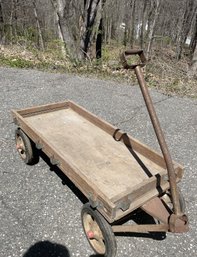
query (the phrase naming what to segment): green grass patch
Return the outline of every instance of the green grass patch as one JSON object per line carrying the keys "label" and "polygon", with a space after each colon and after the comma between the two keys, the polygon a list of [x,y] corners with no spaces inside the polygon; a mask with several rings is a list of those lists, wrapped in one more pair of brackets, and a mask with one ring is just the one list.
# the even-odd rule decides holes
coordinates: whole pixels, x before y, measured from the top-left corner
{"label": "green grass patch", "polygon": [[34,64],[30,61],[19,58],[6,57],[1,54],[0,57],[0,64],[4,66],[7,66],[15,68],[33,68],[34,66]]}

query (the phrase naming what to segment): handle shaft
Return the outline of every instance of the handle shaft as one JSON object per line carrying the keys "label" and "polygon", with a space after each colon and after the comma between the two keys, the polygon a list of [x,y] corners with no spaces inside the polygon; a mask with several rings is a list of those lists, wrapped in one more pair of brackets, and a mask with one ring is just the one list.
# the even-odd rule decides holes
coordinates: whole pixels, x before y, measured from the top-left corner
{"label": "handle shaft", "polygon": [[169,180],[173,206],[174,212],[177,216],[181,216],[182,215],[180,206],[179,197],[176,181],[176,177],[173,164],[169,150],[165,140],[164,135],[162,130],[151,98],[143,75],[142,70],[140,66],[136,66],[134,69],[139,83],[142,94],[144,98],[147,109],[154,129],[156,135],[162,152],[165,160],[166,166],[168,172],[168,176]]}

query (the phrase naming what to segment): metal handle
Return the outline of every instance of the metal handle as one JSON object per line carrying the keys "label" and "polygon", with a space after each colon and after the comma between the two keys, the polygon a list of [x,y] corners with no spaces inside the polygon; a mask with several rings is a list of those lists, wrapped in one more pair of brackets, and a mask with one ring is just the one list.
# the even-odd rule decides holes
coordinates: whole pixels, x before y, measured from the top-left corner
{"label": "metal handle", "polygon": [[135,68],[135,73],[137,77],[140,87],[150,118],[156,135],[162,152],[163,154],[164,160],[166,164],[170,186],[172,198],[174,212],[177,216],[181,216],[182,215],[180,207],[179,196],[176,183],[176,177],[172,160],[163,132],[161,128],[160,123],[158,118],[150,95],[142,72],[141,67],[137,66]]}
{"label": "metal handle", "polygon": [[131,50],[127,50],[123,53],[126,55],[136,55],[136,54],[140,55],[143,51],[142,49],[129,49]]}
{"label": "metal handle", "polygon": [[[121,56],[122,63],[124,68],[129,69],[134,69],[136,75],[139,83],[140,87],[150,118],[161,149],[165,161],[168,174],[171,192],[174,211],[175,215],[180,216],[182,215],[180,207],[178,190],[177,189],[176,181],[176,177],[172,160],[168,147],[166,143],[164,135],[160,125],[159,119],[158,118],[150,95],[143,74],[141,67],[145,66],[146,60],[143,50],[137,50],[133,49],[135,50],[128,50],[124,52]],[[129,65],[127,61],[126,56],[131,55],[135,55],[138,54],[142,63]]]}
{"label": "metal handle", "polygon": [[[136,66],[139,66],[144,67],[145,66],[147,61],[143,51],[142,49],[129,49],[131,50],[127,50],[122,53],[120,57],[121,59],[122,64],[125,69],[135,69]],[[140,60],[141,62],[139,63],[129,64],[127,60],[127,56],[129,56],[130,55],[139,55]]]}

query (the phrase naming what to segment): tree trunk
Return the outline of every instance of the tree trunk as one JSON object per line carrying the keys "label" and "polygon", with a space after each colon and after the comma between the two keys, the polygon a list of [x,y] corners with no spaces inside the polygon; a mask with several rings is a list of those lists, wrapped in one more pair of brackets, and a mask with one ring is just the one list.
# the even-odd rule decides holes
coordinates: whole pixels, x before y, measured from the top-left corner
{"label": "tree trunk", "polygon": [[110,17],[108,20],[107,30],[106,41],[105,43],[111,44],[112,34],[112,20]]}
{"label": "tree trunk", "polygon": [[55,21],[57,28],[57,34],[59,39],[61,43],[61,49],[62,55],[65,59],[66,55],[65,43],[61,27],[59,14],[57,8],[57,3],[53,3],[55,2],[52,0],[51,1],[51,3],[54,9],[55,15]]}
{"label": "tree trunk", "polygon": [[11,8],[10,12],[9,27],[9,39],[11,44],[12,44],[13,36],[13,19],[14,5],[13,0],[11,0]]}
{"label": "tree trunk", "polygon": [[17,25],[18,20],[17,13],[18,1],[20,0],[14,0],[14,35],[16,39],[17,37],[17,31],[18,23]]}
{"label": "tree trunk", "polygon": [[144,46],[144,35],[145,21],[146,13],[147,1],[144,1],[143,5],[142,16],[141,26],[140,33],[140,46],[142,50]]}
{"label": "tree trunk", "polygon": [[79,12],[81,4],[74,0],[51,0],[53,6],[55,10],[56,14],[55,16],[57,24],[57,33],[61,42],[63,39],[62,52],[65,56],[63,47],[65,47],[65,52],[69,55],[71,59],[76,59],[74,60],[80,59],[80,46],[79,48],[80,29],[79,24],[80,20],[80,16]]}
{"label": "tree trunk", "polygon": [[189,69],[188,73],[189,77],[191,77],[197,79],[197,43],[195,49],[192,60],[192,63]]}
{"label": "tree trunk", "polygon": [[126,46],[130,35],[130,15],[131,17],[130,10],[131,12],[130,7],[130,3],[126,1],[125,3],[124,18],[123,22],[125,23],[124,34],[123,42],[124,46]]}
{"label": "tree trunk", "polygon": [[2,0],[0,0],[0,43],[3,44],[4,44],[4,36],[5,38],[4,31],[4,15],[3,11]]}
{"label": "tree trunk", "polygon": [[36,24],[37,27],[39,40],[38,39],[39,43],[39,46],[43,52],[44,50],[44,43],[41,29],[40,22],[38,18],[36,3],[36,2],[35,0],[31,3],[33,4],[34,16],[35,16]]}
{"label": "tree trunk", "polygon": [[155,31],[156,23],[159,16],[161,5],[161,0],[156,0],[156,4],[154,17],[152,25],[150,28],[149,41],[148,40],[147,53],[147,59],[149,59],[150,54],[152,47]]}
{"label": "tree trunk", "polygon": [[150,30],[152,21],[152,17],[154,10],[154,6],[153,1],[150,1],[149,11],[147,17],[148,15],[147,24],[146,38],[148,38],[149,34],[150,34]]}
{"label": "tree trunk", "polygon": [[177,44],[176,54],[177,60],[179,60],[181,59],[183,46],[184,45],[190,30],[193,17],[194,14],[196,10],[196,8],[194,8],[194,0],[186,0],[185,5],[184,13],[180,28],[179,29],[179,34]]}
{"label": "tree trunk", "polygon": [[83,25],[83,30],[82,34],[80,48],[81,46],[82,56],[81,54],[82,59],[85,59],[87,57],[88,51],[89,48],[94,34],[95,25],[96,23],[97,13],[99,6],[100,0],[84,0],[84,6]]}
{"label": "tree trunk", "polygon": [[3,10],[2,4],[2,0],[0,0],[0,23],[4,23]]}
{"label": "tree trunk", "polygon": [[131,18],[132,16],[131,25],[131,30],[130,41],[130,45],[131,49],[133,48],[135,37],[135,12],[136,0],[132,0],[131,5],[132,9],[131,10]]}
{"label": "tree trunk", "polygon": [[192,53],[194,53],[196,47],[197,41],[197,13],[196,11],[194,18],[194,22],[191,40],[190,44],[189,48],[190,47]]}
{"label": "tree trunk", "polygon": [[98,32],[96,40],[96,58],[99,59],[102,57],[102,38],[103,24],[103,20],[101,17],[99,25]]}

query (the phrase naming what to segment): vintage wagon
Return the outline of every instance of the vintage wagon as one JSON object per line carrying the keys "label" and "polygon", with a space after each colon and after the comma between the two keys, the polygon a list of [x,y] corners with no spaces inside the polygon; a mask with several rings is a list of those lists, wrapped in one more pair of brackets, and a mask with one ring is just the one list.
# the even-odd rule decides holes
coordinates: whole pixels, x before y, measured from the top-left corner
{"label": "vintage wagon", "polygon": [[[187,217],[184,213],[184,199],[177,187],[177,183],[181,180],[183,173],[182,166],[172,161],[156,114],[142,73],[141,67],[145,65],[146,60],[142,50],[131,50],[123,53],[122,58],[124,68],[135,70],[145,102],[163,154],[162,156],[122,131],[99,118],[73,102],[69,101],[24,109],[12,111],[14,121],[18,127],[15,134],[17,150],[26,164],[32,164],[36,162],[38,157],[38,149],[47,155],[53,165],[57,165],[62,171],[80,190],[89,201],[83,206],[81,214],[82,223],[87,239],[96,253],[109,257],[114,257],[116,253],[116,243],[114,233],[121,232],[188,232],[188,224]],[[160,222],[154,224],[138,225],[125,225],[118,222],[139,208],[144,211]],[[138,54],[141,62],[137,64],[129,65],[126,56]]]}

